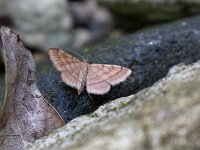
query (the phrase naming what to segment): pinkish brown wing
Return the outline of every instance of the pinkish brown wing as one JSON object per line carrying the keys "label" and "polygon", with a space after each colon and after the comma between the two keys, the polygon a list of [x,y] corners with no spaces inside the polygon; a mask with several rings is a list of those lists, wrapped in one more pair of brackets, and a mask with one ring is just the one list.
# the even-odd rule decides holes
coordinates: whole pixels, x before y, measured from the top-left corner
{"label": "pinkish brown wing", "polygon": [[119,84],[121,82],[125,81],[130,74],[131,74],[131,70],[127,68],[121,66],[113,65],[95,64],[90,64],[88,68],[88,71],[86,87],[88,93],[97,94],[101,95],[106,93],[110,90],[110,86],[113,85]]}
{"label": "pinkish brown wing", "polygon": [[70,55],[59,49],[55,48],[50,48],[49,51],[50,58],[54,65],[57,69],[57,70],[61,72],[61,76],[63,81],[68,85],[77,89],[78,91],[81,87],[82,79],[82,72],[81,65],[82,65],[81,61],[74,57]]}
{"label": "pinkish brown wing", "polygon": [[78,59],[68,54],[62,50],[55,48],[50,48],[49,51],[50,58],[54,65],[57,69],[57,70],[61,72],[66,70],[67,67],[67,70],[75,70],[80,67],[81,61]]}

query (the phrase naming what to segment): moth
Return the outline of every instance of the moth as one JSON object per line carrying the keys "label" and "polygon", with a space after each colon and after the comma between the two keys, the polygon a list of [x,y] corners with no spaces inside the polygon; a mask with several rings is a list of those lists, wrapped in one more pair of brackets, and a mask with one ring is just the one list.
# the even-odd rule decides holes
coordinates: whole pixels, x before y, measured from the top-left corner
{"label": "moth", "polygon": [[49,51],[50,59],[59,72],[61,72],[61,77],[64,82],[68,85],[74,88],[78,91],[78,95],[80,95],[84,90],[86,86],[86,92],[93,94],[102,95],[108,92],[109,92],[110,88],[115,85],[126,80],[131,73],[131,70],[125,67],[120,66],[116,65],[98,64],[89,64],[84,58],[83,61],[82,61],[67,53],[62,50],[55,48],[50,48]]}

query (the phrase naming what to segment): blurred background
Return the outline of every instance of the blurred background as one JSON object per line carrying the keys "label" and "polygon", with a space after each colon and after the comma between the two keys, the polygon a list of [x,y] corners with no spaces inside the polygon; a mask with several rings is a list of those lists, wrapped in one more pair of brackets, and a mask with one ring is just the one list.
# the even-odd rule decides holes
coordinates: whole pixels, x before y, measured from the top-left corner
{"label": "blurred background", "polygon": [[[37,70],[43,70],[38,68],[44,61],[45,68],[50,67],[45,64],[49,58],[48,53],[48,49],[52,47],[60,48],[64,50],[71,49],[82,55],[86,55],[92,51],[99,50],[92,47],[100,45],[105,42],[108,42],[108,46],[114,51],[116,50],[109,45],[109,41],[114,41],[139,31],[142,35],[146,29],[155,26],[160,27],[165,23],[200,14],[200,0],[43,0],[39,1],[35,0],[0,0],[0,26],[7,26],[17,33],[18,33],[24,44],[33,53],[34,59],[37,64]],[[62,100],[59,104],[67,107],[66,111],[59,111],[68,114],[69,120],[88,111],[90,106],[85,103],[84,98],[79,101],[66,101],[66,97],[62,96]],[[132,87],[137,90],[142,87],[148,86],[162,77],[162,71],[158,70],[157,76],[154,76],[154,74],[150,77],[144,72],[151,73],[151,68],[146,67],[147,69],[143,69],[141,73],[139,69],[138,74],[142,74],[141,77],[137,76],[138,83]],[[1,40],[0,41],[0,107],[3,99],[4,81],[3,48]],[[179,36],[169,35],[174,37],[168,39],[166,46],[170,48],[167,44],[171,42],[172,45],[172,52],[180,52],[184,46],[185,38],[178,40]],[[195,32],[196,27],[193,32],[193,29],[178,35],[184,35],[189,37],[187,42],[187,51],[190,47],[191,40],[196,40],[200,32]],[[157,65],[160,62],[156,62],[151,66],[156,65],[164,70],[167,70],[170,65],[166,64]],[[55,88],[54,84],[49,85],[49,80],[45,80],[47,81],[42,85],[45,89],[47,85],[51,89]],[[192,51],[188,56],[186,50],[184,50],[185,53],[181,60],[188,57],[192,57]],[[160,44],[156,49],[152,46],[152,52],[160,50],[159,49]],[[126,49],[126,44],[119,46],[119,49]],[[181,50],[175,51],[180,41]],[[183,55],[180,53],[176,53],[176,58]],[[145,51],[152,45],[152,42],[151,41]],[[100,101],[94,106],[99,105],[104,102]],[[148,140],[154,139],[151,137],[145,140],[148,144]],[[144,54],[138,52],[134,55],[140,55]],[[132,43],[132,37],[127,41]],[[171,132],[168,137],[171,141]],[[147,75],[150,79],[148,80],[145,75]],[[138,67],[145,68],[143,65]],[[56,90],[53,94],[57,93],[59,93]],[[129,59],[124,60],[129,61],[133,61]],[[67,92],[63,90],[64,91],[61,95]],[[139,51],[144,47],[140,47]],[[154,56],[149,62],[154,59]],[[145,86],[140,86],[144,83]],[[145,134],[147,128],[145,127]],[[174,136],[173,143],[176,136]],[[198,42],[195,43],[199,46]],[[159,52],[155,54],[161,54]],[[52,66],[52,63],[48,63]],[[166,40],[164,35],[164,40]]]}
{"label": "blurred background", "polygon": [[[55,47],[62,49],[72,49],[79,52],[81,54],[87,53],[91,46],[100,44],[105,41],[118,39],[143,28],[162,23],[168,22],[200,13],[200,1],[196,0],[55,0],[44,0],[39,2],[32,0],[0,0],[0,26],[4,25],[10,27],[19,34],[25,45],[28,48],[33,52],[36,62],[40,61],[44,61],[47,57],[48,48]],[[0,71],[4,71],[2,56],[2,44],[0,40]]]}

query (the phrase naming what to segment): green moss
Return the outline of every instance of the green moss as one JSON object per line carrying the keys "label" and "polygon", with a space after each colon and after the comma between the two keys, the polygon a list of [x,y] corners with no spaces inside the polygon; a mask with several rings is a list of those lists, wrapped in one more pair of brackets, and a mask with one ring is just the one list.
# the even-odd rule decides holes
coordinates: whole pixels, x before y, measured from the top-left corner
{"label": "green moss", "polygon": [[92,113],[87,116],[94,118],[98,117],[100,116],[96,113]]}
{"label": "green moss", "polygon": [[123,108],[127,106],[127,103],[126,103],[122,101],[121,100],[118,106],[118,110],[119,109]]}
{"label": "green moss", "polygon": [[83,49],[83,53],[86,54],[90,52],[91,48],[87,48],[89,47]]}
{"label": "green moss", "polygon": [[115,111],[119,108],[116,107],[114,107],[109,110],[111,111]]}

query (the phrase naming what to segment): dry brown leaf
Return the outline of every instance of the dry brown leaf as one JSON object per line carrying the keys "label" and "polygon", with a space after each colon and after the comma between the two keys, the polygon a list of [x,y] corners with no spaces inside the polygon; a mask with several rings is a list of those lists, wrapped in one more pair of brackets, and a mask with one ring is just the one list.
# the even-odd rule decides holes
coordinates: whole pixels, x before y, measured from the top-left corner
{"label": "dry brown leaf", "polygon": [[24,48],[23,44],[20,42],[19,37],[8,28],[6,27],[1,27],[1,34],[5,52],[6,76],[6,91],[5,95],[4,104],[0,112],[0,150],[22,150],[28,144],[43,136],[47,135],[54,130],[64,125],[64,121],[62,119],[53,107],[48,103],[45,100],[37,88],[36,83],[36,76],[35,78],[36,70],[35,65],[31,54],[28,49]]}

